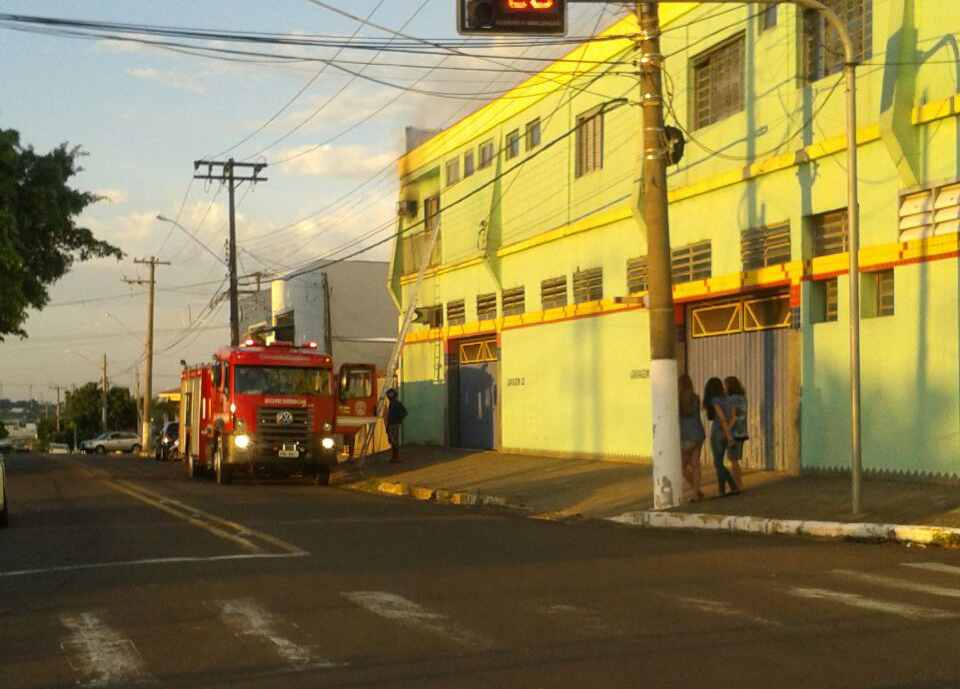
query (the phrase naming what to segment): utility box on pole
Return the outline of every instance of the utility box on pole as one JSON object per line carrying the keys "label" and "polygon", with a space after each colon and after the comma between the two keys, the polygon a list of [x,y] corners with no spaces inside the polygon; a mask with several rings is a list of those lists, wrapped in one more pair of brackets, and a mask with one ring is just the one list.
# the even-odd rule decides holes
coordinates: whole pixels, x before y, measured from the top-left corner
{"label": "utility box on pole", "polygon": [[458,32],[463,35],[495,35],[502,34],[563,35],[567,32],[566,9],[567,0],[457,0]]}

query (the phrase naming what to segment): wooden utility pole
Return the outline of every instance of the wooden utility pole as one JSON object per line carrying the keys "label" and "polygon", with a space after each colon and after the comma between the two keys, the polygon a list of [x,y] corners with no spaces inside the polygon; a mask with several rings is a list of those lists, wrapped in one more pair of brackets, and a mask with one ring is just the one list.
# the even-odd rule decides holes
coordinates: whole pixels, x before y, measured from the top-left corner
{"label": "wooden utility pole", "polygon": [[331,293],[327,273],[321,273],[324,298],[324,344],[325,352],[328,356],[333,357],[332,349],[333,345],[332,324],[330,298]]}
{"label": "wooden utility pole", "polygon": [[108,387],[107,372],[107,355],[104,353],[102,357],[101,372],[102,405],[101,414],[101,422],[102,432],[107,432],[107,425]]}
{"label": "wooden utility pole", "polygon": [[[229,200],[229,255],[230,309],[231,345],[238,346],[240,342],[238,292],[235,204],[235,190],[239,183],[246,181],[252,183],[267,181],[267,179],[259,176],[260,172],[267,167],[267,163],[238,163],[231,158],[224,162],[205,160],[194,161],[195,179],[216,180],[227,184]],[[241,177],[235,174],[237,168],[251,171]],[[202,167],[206,167],[206,171],[198,171]]]}
{"label": "wooden utility pole", "polygon": [[135,263],[149,266],[149,280],[127,280],[128,283],[148,286],[148,294],[144,366],[144,386],[141,423],[141,445],[143,453],[148,453],[151,449],[152,438],[151,425],[152,383],[153,353],[155,285],[155,270],[158,265],[172,265],[168,262],[159,260],[153,256],[148,259],[135,259]]}
{"label": "wooden utility pole", "polygon": [[636,8],[641,34],[639,65],[641,74],[641,98],[643,107],[642,134],[642,211],[647,237],[648,301],[649,309],[653,484],[655,509],[666,509],[680,505],[683,489],[680,453],[678,395],[678,370],[675,352],[676,333],[670,265],[670,246],[666,171],[668,150],[663,118],[662,75],[664,60],[660,47],[659,8],[657,2],[638,2]]}

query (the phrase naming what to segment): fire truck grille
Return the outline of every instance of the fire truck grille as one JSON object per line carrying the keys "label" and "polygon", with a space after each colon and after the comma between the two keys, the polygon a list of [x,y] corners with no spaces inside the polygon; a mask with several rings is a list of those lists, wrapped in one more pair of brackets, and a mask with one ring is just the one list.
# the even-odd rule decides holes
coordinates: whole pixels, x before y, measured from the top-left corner
{"label": "fire truck grille", "polygon": [[309,439],[309,411],[303,408],[295,409],[259,407],[257,411],[257,443],[264,445],[280,445],[286,443],[300,442],[306,444]]}

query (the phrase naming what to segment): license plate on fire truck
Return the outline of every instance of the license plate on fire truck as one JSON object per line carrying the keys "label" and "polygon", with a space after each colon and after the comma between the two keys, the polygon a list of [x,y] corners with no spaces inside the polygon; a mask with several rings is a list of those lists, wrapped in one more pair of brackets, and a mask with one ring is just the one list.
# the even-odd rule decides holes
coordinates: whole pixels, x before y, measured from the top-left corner
{"label": "license plate on fire truck", "polygon": [[296,444],[284,444],[279,450],[279,458],[298,458],[300,454],[299,450]]}

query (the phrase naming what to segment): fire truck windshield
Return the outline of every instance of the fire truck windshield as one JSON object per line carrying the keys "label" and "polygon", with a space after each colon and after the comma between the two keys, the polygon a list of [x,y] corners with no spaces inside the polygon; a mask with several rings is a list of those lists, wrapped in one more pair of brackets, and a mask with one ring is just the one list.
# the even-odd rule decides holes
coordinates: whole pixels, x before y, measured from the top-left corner
{"label": "fire truck windshield", "polygon": [[331,395],[331,382],[330,369],[292,367],[244,366],[235,366],[235,394],[275,394],[298,395],[318,395],[327,396]]}

